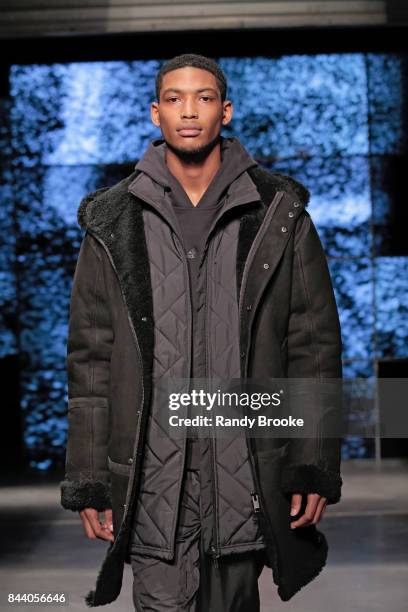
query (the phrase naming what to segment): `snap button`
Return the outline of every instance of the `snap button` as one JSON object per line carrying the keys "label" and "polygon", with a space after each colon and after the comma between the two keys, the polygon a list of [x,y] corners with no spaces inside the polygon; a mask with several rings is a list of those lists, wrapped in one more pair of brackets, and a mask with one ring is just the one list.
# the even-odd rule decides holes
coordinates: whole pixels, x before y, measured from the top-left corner
{"label": "snap button", "polygon": [[194,248],[190,249],[187,253],[187,257],[192,259],[196,257],[196,250],[197,249]]}
{"label": "snap button", "polygon": [[128,464],[132,464],[133,463],[133,459],[131,456],[128,460]]}
{"label": "snap button", "polygon": [[114,238],[114,233],[111,233],[110,236],[112,238]]}
{"label": "snap button", "polygon": [[291,219],[294,215],[293,211],[289,211],[288,215]]}
{"label": "snap button", "polygon": [[147,320],[147,316],[142,316],[141,319],[142,321],[146,322]]}
{"label": "snap button", "polygon": [[296,207],[300,206],[299,205],[299,203],[300,202],[297,201],[293,202],[293,206]]}
{"label": "snap button", "polygon": [[252,307],[252,304],[248,304],[246,307],[247,310],[250,311]]}
{"label": "snap button", "polygon": [[288,231],[286,226],[282,226],[281,229],[282,232],[286,232]]}
{"label": "snap button", "polygon": [[269,268],[269,264],[268,263],[264,263],[263,266],[266,270],[267,269]]}

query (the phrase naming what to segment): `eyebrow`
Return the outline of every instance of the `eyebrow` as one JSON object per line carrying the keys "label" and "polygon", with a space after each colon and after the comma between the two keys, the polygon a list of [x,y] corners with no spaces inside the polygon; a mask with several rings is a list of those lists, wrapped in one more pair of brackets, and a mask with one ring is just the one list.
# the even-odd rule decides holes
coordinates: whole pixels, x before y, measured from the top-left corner
{"label": "eyebrow", "polygon": [[[181,93],[183,92],[183,90],[175,88],[167,88],[167,89],[163,91],[163,95],[172,91],[174,92]],[[218,91],[211,87],[206,87],[204,88],[203,88],[195,90],[196,92],[211,91],[215,93]]]}

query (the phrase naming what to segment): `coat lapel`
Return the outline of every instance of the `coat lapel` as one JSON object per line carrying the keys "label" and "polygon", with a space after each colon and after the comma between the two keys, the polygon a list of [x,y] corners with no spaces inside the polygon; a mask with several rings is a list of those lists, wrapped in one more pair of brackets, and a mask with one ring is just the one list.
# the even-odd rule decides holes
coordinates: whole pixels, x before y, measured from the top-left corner
{"label": "coat lapel", "polygon": [[[237,293],[238,303],[246,304],[247,308],[243,308],[240,320],[241,376],[246,377],[252,323],[263,292],[274,272],[284,251],[296,219],[299,215],[302,208],[308,204],[310,195],[308,190],[301,184],[290,177],[276,173],[271,173],[258,166],[247,170],[254,182],[261,197],[261,201],[257,207],[252,206],[249,210],[241,219],[237,255]],[[283,196],[277,203],[276,213],[271,210],[273,216],[267,220],[267,224],[271,229],[266,235],[266,240],[260,240],[250,260],[248,256],[252,245],[261,227],[268,210],[279,191]],[[243,275],[246,267],[246,285],[242,287]],[[275,240],[270,239],[272,230]],[[268,228],[262,227],[263,232]],[[286,227],[286,231],[281,230]]]}
{"label": "coat lapel", "polygon": [[136,343],[139,345],[143,368],[143,376],[146,402],[148,403],[151,392],[151,380],[154,340],[153,303],[148,254],[143,221],[143,207],[139,200],[127,190],[128,186],[140,171],[137,170],[111,188],[104,188],[93,193],[97,195],[93,199],[91,194],[83,200],[78,210],[78,221],[80,225],[105,245],[107,253],[116,271],[129,316],[130,323],[134,330]]}
{"label": "coat lapel", "polygon": [[248,172],[254,182],[261,197],[261,201],[256,205],[252,205],[247,212],[241,218],[238,243],[236,271],[237,277],[237,298],[239,301],[243,272],[250,248],[261,225],[267,210],[276,195],[277,191],[285,191],[289,190],[306,206],[309,200],[309,192],[304,186],[294,180],[290,177],[276,173],[272,173],[267,171],[258,165],[258,166],[248,169]]}

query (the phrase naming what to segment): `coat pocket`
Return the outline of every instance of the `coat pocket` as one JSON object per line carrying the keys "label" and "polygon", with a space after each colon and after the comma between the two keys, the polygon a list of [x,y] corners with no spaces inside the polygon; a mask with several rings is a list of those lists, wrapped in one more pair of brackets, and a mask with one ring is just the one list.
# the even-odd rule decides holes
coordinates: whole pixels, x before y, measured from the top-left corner
{"label": "coat pocket", "polygon": [[278,447],[268,447],[269,440],[266,438],[260,440],[257,444],[261,444],[257,450],[257,455],[259,459],[269,459],[272,463],[276,458],[276,460],[284,458],[287,454],[289,447],[290,439],[282,445]]}
{"label": "coat pocket", "polygon": [[115,474],[127,476],[129,476],[131,469],[131,465],[127,464],[120,463],[113,461],[108,455],[108,465],[109,471]]}
{"label": "coat pocket", "polygon": [[279,447],[268,451],[262,451],[257,453],[257,464],[260,486],[263,494],[264,510],[278,530],[284,528],[290,528],[289,515],[290,517],[290,500],[282,493],[280,485],[282,469],[287,459],[287,455],[290,441]]}

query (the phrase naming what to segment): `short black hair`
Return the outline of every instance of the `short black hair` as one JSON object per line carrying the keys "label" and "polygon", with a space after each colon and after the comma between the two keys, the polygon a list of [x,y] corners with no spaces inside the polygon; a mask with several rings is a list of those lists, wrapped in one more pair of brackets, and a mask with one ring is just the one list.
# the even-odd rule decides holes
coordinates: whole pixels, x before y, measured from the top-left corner
{"label": "short black hair", "polygon": [[191,53],[188,53],[176,56],[164,63],[159,70],[156,76],[155,86],[157,101],[160,101],[160,93],[163,77],[166,73],[183,67],[190,66],[206,70],[212,73],[216,78],[222,101],[225,101],[227,94],[227,80],[224,73],[215,60],[202,55]]}

